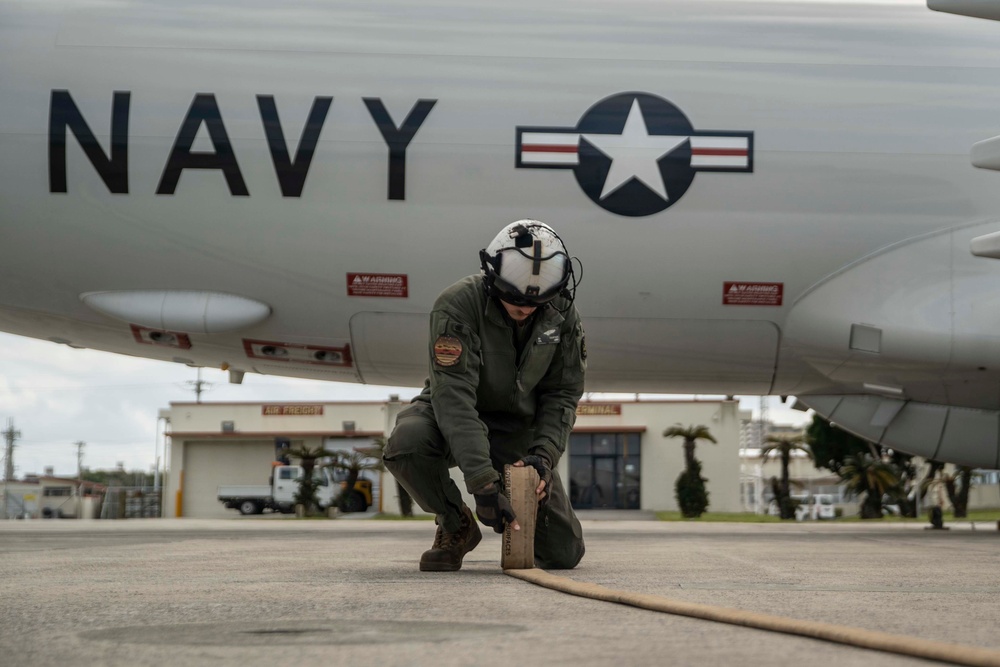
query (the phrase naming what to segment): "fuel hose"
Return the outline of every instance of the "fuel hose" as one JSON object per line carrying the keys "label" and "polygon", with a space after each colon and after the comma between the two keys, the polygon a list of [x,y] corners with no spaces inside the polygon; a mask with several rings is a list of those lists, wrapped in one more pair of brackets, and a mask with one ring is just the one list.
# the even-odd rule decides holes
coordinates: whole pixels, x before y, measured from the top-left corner
{"label": "fuel hose", "polygon": [[536,585],[577,596],[632,606],[654,611],[816,639],[867,649],[960,665],[979,667],[1000,667],[1000,651],[872,631],[848,626],[801,620],[717,606],[681,601],[654,595],[613,590],[596,584],[580,582],[538,569],[511,569],[503,571],[508,575]]}

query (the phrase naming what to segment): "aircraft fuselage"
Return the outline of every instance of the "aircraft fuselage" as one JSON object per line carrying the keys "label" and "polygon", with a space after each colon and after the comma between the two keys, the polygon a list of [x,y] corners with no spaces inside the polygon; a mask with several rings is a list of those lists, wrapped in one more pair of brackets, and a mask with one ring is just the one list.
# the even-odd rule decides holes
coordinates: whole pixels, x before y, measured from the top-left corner
{"label": "aircraft fuselage", "polygon": [[426,373],[427,312],[441,289],[478,269],[477,253],[506,222],[532,216],[553,225],[585,267],[577,300],[587,328],[590,390],[857,396],[986,411],[1000,410],[1000,261],[970,254],[971,239],[1000,230],[1000,175],[970,165],[971,145],[1000,133],[1000,47],[996,24],[933,13],[919,2],[869,5],[798,2],[511,2],[498,9],[453,1],[417,5],[389,0],[367,4],[125,3],[0,3],[0,330],[81,346],[236,370],[387,384],[419,384]]}

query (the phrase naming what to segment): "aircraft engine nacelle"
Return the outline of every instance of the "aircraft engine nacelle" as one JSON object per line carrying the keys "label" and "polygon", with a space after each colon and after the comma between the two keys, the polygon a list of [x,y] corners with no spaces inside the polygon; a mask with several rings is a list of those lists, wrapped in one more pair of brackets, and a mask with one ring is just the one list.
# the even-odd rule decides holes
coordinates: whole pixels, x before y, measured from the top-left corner
{"label": "aircraft engine nacelle", "polygon": [[[973,256],[969,249],[972,239],[1000,228],[998,221],[939,232],[885,248],[847,267],[806,293],[793,307],[784,332],[783,356],[807,363],[840,391],[828,393],[819,386],[781,389],[796,394],[804,404],[856,435],[909,453],[986,468],[1000,468],[1000,260]],[[844,395],[843,386],[851,387],[856,395]]]}

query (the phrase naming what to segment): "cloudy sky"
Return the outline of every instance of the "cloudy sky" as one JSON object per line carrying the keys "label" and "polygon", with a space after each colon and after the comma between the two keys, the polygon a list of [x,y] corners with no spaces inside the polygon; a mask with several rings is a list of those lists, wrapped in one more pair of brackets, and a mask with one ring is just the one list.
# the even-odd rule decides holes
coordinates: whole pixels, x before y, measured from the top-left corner
{"label": "cloudy sky", "polygon": [[[89,350],[75,350],[63,345],[0,333],[0,430],[6,430],[10,418],[21,435],[14,450],[15,472],[18,479],[26,473],[42,473],[47,466],[53,466],[57,475],[76,476],[77,462],[75,441],[85,441],[83,465],[93,469],[112,469],[121,462],[127,470],[151,470],[158,454],[162,456],[162,442],[158,435],[158,411],[173,402],[193,401],[197,370],[180,364],[148,360]],[[227,372],[203,368],[201,379],[209,383],[202,401],[298,401],[383,400],[395,392],[406,401],[420,389],[324,382],[247,374],[242,385],[229,385]],[[775,422],[800,424],[809,419],[804,413],[786,409],[775,396],[769,402],[770,419]],[[757,397],[743,397],[741,408],[757,410]],[[0,458],[5,443],[0,439]],[[590,398],[607,398],[596,394]]]}

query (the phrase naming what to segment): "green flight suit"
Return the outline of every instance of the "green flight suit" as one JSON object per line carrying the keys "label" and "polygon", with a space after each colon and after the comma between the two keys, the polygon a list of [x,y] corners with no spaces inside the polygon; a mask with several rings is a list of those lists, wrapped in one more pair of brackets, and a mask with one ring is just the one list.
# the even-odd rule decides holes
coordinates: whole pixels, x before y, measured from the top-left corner
{"label": "green flight suit", "polygon": [[[508,318],[501,304],[485,295],[482,276],[469,276],[445,290],[437,299],[430,317],[430,375],[421,394],[400,412],[383,456],[388,469],[424,510],[436,514],[438,524],[449,533],[458,531],[462,497],[447,468],[458,465],[469,492],[499,480],[504,464],[515,462],[530,453],[541,453],[556,466],[565,449],[576,418],[576,407],[583,392],[586,361],[584,334],[577,310],[562,297],[537,310],[522,331]],[[582,532],[558,473],[554,469],[552,483],[536,521],[535,555],[539,567],[572,568],[584,554]]]}

